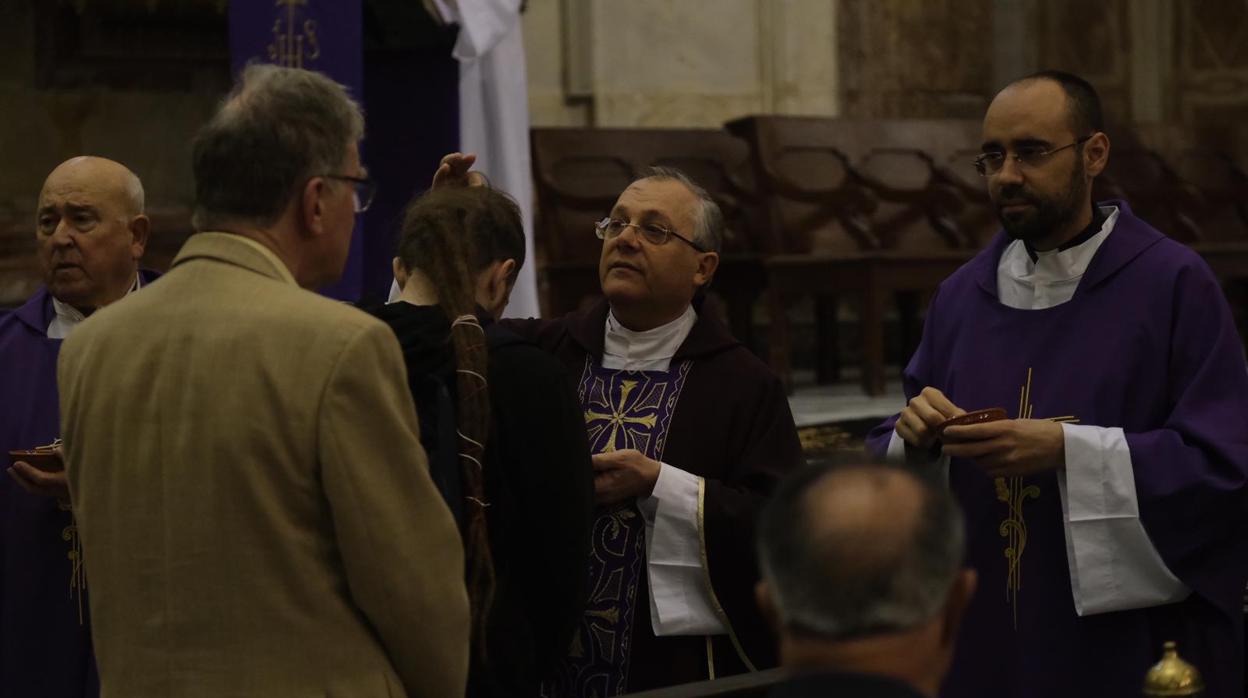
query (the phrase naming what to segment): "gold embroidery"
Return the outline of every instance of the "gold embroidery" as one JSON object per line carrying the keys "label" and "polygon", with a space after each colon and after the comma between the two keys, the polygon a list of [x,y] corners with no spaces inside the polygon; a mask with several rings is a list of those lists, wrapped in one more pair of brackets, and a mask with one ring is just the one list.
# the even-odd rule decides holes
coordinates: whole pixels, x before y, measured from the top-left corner
{"label": "gold embroidery", "polygon": [[62,511],[70,512],[71,518],[71,524],[63,528],[61,535],[62,539],[71,544],[67,556],[71,564],[71,574],[69,584],[69,590],[71,598],[76,598],[80,625],[85,623],[83,603],[83,594],[86,584],[83,563],[81,542],[77,531],[76,520],[72,518],[72,508],[68,505],[58,502],[58,508]]}
{"label": "gold embroidery", "polygon": [[584,415],[591,448],[596,454],[631,448],[647,453],[650,440],[656,436],[654,432],[667,388],[667,383],[626,379],[621,381],[618,401],[612,398],[607,382],[597,376],[590,387]]}
{"label": "gold embroidery", "polygon": [[305,68],[305,61],[310,64],[315,62],[321,55],[316,21],[312,19],[299,20],[300,8],[309,4],[309,0],[276,0],[276,6],[285,5],[287,10],[285,21],[281,18],[276,19],[272,28],[273,42],[266,47],[269,60],[279,65],[294,68]]}
{"label": "gold embroidery", "polygon": [[[1039,498],[1041,491],[1037,484],[1024,485],[1023,477],[1012,476],[1008,478],[999,477],[994,480],[997,499],[1007,505],[1008,514],[999,527],[999,535],[1008,540],[1004,553],[1008,563],[1005,594],[1007,602],[1011,604],[1014,625],[1017,629],[1017,613],[1018,597],[1022,582],[1021,562],[1027,539],[1027,526],[1023,511],[1023,505],[1028,498]],[[1020,390],[1019,408],[1017,414],[1017,419],[1032,419],[1034,406],[1031,402],[1032,369],[1028,368],[1026,384]],[[1079,421],[1072,415],[1046,418],[1058,423],[1074,423]]]}
{"label": "gold embroidery", "polygon": [[[750,672],[758,671],[746,654],[736,634],[726,613],[716,595],[711,581],[705,533],[704,509],[705,499],[705,478],[698,478],[697,523],[702,568],[704,573],[704,579],[714,611],[726,628],[730,640],[739,657]],[[709,659],[710,642],[711,639],[708,635],[708,663]]]}

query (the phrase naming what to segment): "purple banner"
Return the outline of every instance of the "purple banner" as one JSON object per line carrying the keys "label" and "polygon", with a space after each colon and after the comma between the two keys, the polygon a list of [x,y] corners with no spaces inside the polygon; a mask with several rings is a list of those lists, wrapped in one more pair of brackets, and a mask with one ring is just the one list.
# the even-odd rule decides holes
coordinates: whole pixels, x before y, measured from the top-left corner
{"label": "purple banner", "polygon": [[[361,0],[231,0],[229,6],[229,38],[233,74],[237,73],[251,60],[319,71],[347,86],[360,105],[364,103],[363,78],[362,11]],[[362,256],[364,248],[362,226],[358,218],[352,239],[350,255],[340,282],[321,291],[327,296],[353,301],[360,297],[363,286]]]}

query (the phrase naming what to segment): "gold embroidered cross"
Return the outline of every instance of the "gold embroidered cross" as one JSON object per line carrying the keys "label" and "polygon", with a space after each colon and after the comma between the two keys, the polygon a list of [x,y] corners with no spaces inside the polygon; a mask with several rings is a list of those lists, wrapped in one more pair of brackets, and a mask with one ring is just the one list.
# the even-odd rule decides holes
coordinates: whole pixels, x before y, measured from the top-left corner
{"label": "gold embroidered cross", "polygon": [[[1023,512],[1023,504],[1027,498],[1039,498],[1041,491],[1037,484],[1024,485],[1022,476],[999,477],[994,480],[997,499],[1008,506],[1008,514],[999,527],[999,534],[1008,540],[1004,553],[1008,561],[1006,588],[1006,601],[1012,605],[1014,625],[1017,630],[1017,611],[1018,595],[1021,588],[1021,562],[1027,539],[1027,527]],[[1034,406],[1031,402],[1032,369],[1028,368],[1026,382],[1020,390],[1019,408],[1017,414],[1017,419],[1032,419]],[[1045,418],[1056,423],[1078,423],[1078,419],[1073,415]]]}
{"label": "gold embroidered cross", "polygon": [[[622,380],[619,402],[613,402],[608,395],[605,403],[593,402],[585,412],[585,417],[592,441],[605,429],[609,429],[605,445],[601,452],[611,452],[617,450],[616,443],[620,430],[624,431],[626,438],[626,446],[636,441],[638,437],[648,435],[653,429],[657,421],[657,414],[659,403],[657,399],[645,399],[646,395],[630,402],[630,397],[640,382],[636,380]],[[643,427],[644,431],[634,434],[633,426]],[[592,407],[597,407],[605,411],[595,411]],[[641,411],[648,410],[647,414]]]}

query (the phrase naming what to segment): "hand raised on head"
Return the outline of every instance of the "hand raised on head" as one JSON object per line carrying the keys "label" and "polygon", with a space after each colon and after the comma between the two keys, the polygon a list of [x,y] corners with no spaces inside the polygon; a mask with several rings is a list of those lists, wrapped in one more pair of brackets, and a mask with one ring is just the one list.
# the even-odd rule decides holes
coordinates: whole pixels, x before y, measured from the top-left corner
{"label": "hand raised on head", "polygon": [[482,173],[470,169],[476,161],[476,154],[454,152],[443,157],[433,177],[432,188],[449,187],[461,187],[488,186],[488,181]]}

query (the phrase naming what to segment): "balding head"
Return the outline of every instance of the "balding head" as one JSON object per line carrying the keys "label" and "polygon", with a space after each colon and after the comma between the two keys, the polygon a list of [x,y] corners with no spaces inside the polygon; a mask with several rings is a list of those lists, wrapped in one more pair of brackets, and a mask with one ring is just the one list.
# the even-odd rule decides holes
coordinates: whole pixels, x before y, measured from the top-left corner
{"label": "balding head", "polygon": [[128,215],[138,215],[144,213],[145,197],[141,180],[123,164],[106,158],[91,156],[78,156],[61,163],[49,175],[45,181],[44,192],[51,188],[77,187],[79,191],[92,194],[102,199],[113,199],[122,211]]}
{"label": "balding head", "polygon": [[964,542],[962,518],[949,492],[898,468],[879,465],[811,468],[783,484],[765,510],[759,524],[759,555],[765,581],[769,584],[781,625],[788,632],[832,641],[907,630],[925,624],[939,613],[960,568]]}
{"label": "balding head", "polygon": [[149,222],[144,214],[144,192],[139,178],[122,164],[101,157],[81,156],[63,162],[49,174],[39,196],[37,215],[37,238],[40,248],[40,261],[47,286],[55,297],[84,311],[104,305],[123,296],[132,284],[149,234]]}

